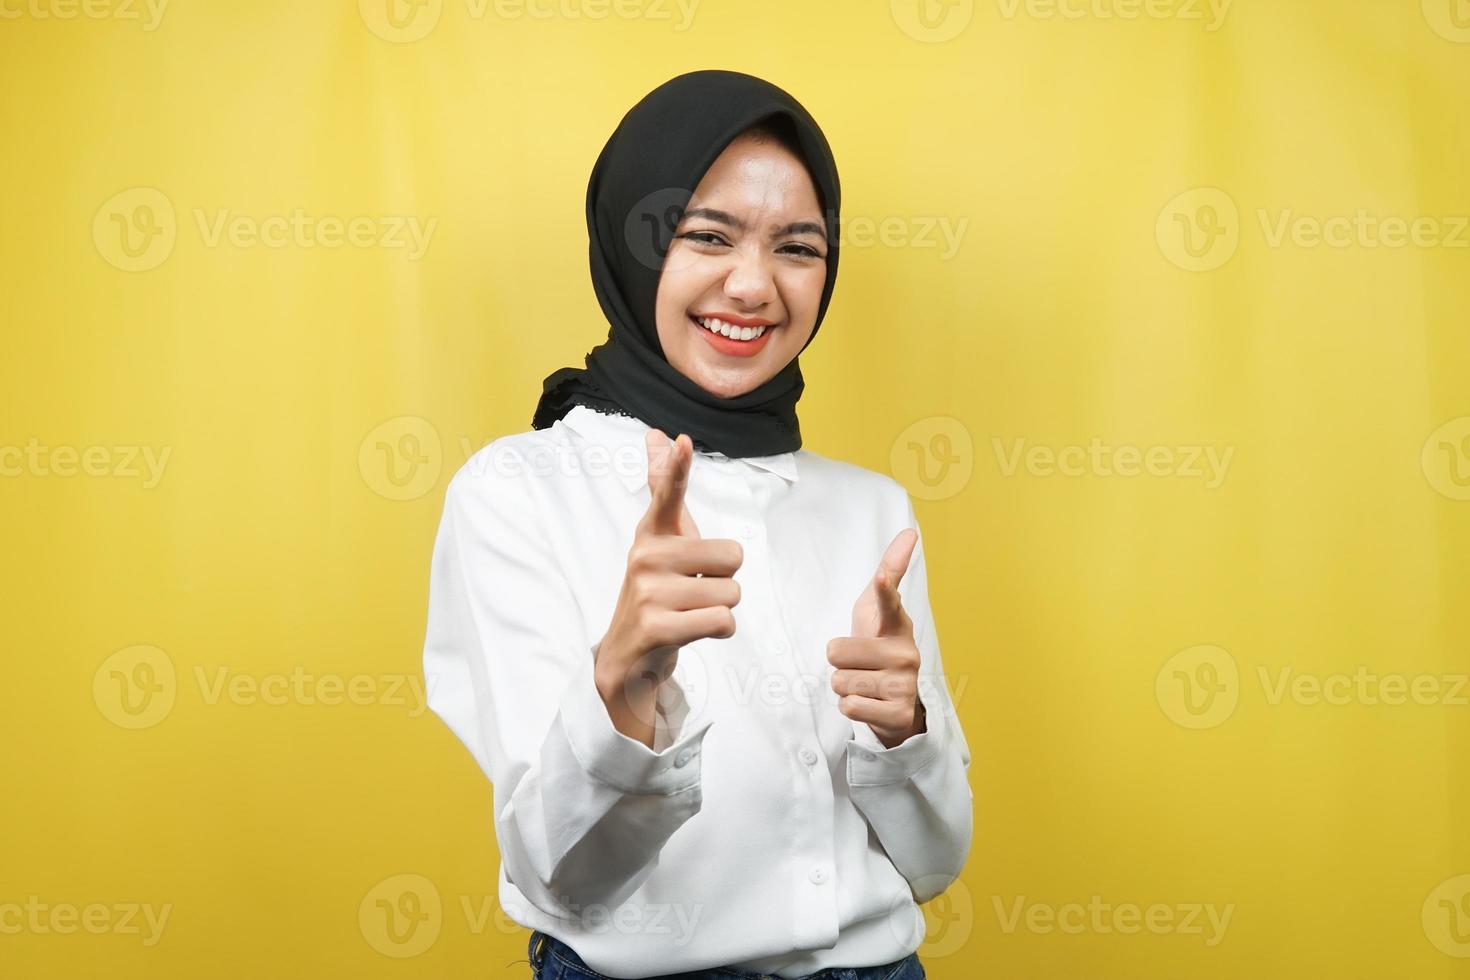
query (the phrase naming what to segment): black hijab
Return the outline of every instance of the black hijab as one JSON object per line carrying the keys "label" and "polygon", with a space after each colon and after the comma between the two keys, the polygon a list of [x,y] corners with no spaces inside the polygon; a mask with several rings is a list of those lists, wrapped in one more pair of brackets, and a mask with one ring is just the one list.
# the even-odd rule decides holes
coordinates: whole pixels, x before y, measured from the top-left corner
{"label": "black hijab", "polygon": [[813,332],[802,350],[814,339],[829,304],[837,275],[840,187],[835,162],[823,133],[804,107],[785,91],[761,79],[735,71],[705,70],[680,75],[655,88],[626,114],[602,150],[589,181],[586,205],[591,271],[596,294],[611,327],[607,340],[585,355],[585,369],[565,367],[546,377],[532,428],[548,428],[577,404],[639,419],[672,437],[688,432],[697,451],[716,451],[733,458],[776,454],[800,449],[801,436],[795,407],[805,385],[796,357],[758,388],[729,399],[708,392],[668,363],[662,351],[655,320],[655,302],[662,265],[685,207],[704,174],[733,139],[754,124],[782,117],[790,124],[816,187],[827,226],[826,278]]}

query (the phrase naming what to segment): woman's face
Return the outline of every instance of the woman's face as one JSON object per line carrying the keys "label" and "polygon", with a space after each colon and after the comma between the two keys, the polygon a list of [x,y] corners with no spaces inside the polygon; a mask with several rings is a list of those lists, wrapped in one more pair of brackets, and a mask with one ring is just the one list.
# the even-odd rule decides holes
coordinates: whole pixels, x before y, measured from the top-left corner
{"label": "woman's face", "polygon": [[760,140],[748,133],[734,139],[706,173],[690,199],[663,264],[656,300],[657,330],[666,361],[706,390],[726,399],[748,392],[773,377],[800,352],[814,329],[826,277],[827,240],[816,189],[801,159],[774,139]]}

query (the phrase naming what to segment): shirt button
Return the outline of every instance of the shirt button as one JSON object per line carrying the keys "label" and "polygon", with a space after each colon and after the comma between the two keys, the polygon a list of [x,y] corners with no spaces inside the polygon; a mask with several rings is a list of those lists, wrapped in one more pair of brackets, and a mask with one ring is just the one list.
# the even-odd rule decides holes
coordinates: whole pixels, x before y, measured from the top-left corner
{"label": "shirt button", "polygon": [[822,866],[812,867],[809,873],[809,878],[814,884],[823,884],[827,878],[827,872]]}
{"label": "shirt button", "polygon": [[776,653],[781,654],[785,654],[788,649],[788,644],[783,638],[777,638],[774,642],[773,647]]}
{"label": "shirt button", "polygon": [[800,753],[800,757],[803,762],[810,766],[815,764],[817,760],[817,753],[809,748],[803,748]]}
{"label": "shirt button", "polygon": [[685,766],[692,757],[692,753],[690,749],[680,750],[674,761],[675,766],[681,768]]}
{"label": "shirt button", "polygon": [[742,525],[740,532],[741,536],[747,539],[752,539],[755,535],[755,526],[749,522]]}

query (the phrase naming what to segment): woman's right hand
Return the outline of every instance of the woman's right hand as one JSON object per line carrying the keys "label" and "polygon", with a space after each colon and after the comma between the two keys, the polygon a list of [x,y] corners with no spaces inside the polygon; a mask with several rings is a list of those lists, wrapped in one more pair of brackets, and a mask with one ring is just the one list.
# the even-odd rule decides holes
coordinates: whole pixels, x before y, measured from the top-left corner
{"label": "woman's right hand", "polygon": [[594,669],[597,687],[616,729],[652,748],[657,687],[672,675],[680,647],[701,638],[730,638],[736,626],[731,608],[740,600],[740,587],[733,577],[743,560],[743,549],[735,539],[702,539],[684,501],[693,455],[692,439],[681,433],[672,444],[663,431],[653,427],[646,435],[651,503],[636,528],[614,617],[599,645]]}

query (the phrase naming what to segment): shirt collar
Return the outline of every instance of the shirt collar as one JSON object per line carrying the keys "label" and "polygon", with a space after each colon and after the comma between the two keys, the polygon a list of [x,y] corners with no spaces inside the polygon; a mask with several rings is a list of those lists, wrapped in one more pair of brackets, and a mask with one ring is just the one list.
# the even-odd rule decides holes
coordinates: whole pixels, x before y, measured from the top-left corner
{"label": "shirt collar", "polygon": [[[585,405],[578,404],[573,406],[560,421],[588,441],[611,447],[633,445],[640,451],[628,458],[639,460],[636,470],[628,464],[615,466],[614,470],[630,492],[647,485],[647,456],[644,447],[644,435],[650,427],[647,423],[633,417],[600,412]],[[793,451],[773,455],[736,458],[732,461],[770,471],[791,483],[798,481],[798,469]],[[720,452],[697,454],[717,460],[731,459]]]}

